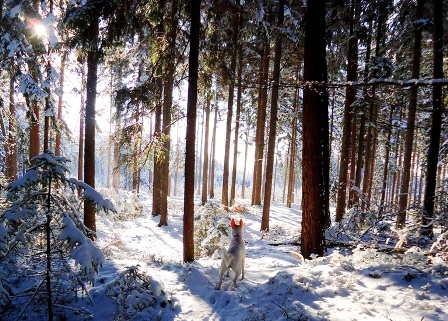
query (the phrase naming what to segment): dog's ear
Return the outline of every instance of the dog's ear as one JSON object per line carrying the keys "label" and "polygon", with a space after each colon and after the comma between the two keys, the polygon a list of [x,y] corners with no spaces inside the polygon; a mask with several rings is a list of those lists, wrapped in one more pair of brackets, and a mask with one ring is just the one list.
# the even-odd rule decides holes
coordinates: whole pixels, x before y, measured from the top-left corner
{"label": "dog's ear", "polygon": [[240,219],[239,226],[242,227],[243,225],[243,221],[244,220]]}
{"label": "dog's ear", "polygon": [[234,219],[232,219],[231,222],[231,227],[234,228],[236,224]]}

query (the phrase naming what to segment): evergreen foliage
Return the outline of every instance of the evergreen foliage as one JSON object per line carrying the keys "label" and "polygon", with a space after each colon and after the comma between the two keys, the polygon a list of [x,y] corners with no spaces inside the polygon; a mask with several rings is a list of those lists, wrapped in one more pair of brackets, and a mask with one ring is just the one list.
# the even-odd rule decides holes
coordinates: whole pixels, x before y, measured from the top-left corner
{"label": "evergreen foliage", "polygon": [[[88,298],[87,285],[94,282],[96,274],[105,260],[102,252],[89,237],[94,234],[84,226],[80,212],[82,203],[78,196],[78,188],[83,189],[82,196],[94,202],[99,210],[115,211],[111,202],[102,198],[100,194],[84,183],[68,177],[67,159],[47,152],[32,159],[32,165],[21,178],[7,186],[6,207],[0,218],[0,276],[2,281],[0,314],[4,320],[33,320],[36,315],[49,315],[51,309],[55,315],[64,316],[70,315],[70,303],[82,297]],[[42,305],[45,300],[47,305]]]}

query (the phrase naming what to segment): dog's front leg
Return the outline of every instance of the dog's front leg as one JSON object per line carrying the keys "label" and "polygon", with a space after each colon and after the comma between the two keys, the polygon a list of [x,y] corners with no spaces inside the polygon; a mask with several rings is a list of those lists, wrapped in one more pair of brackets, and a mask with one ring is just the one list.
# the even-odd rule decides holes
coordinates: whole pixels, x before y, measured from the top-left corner
{"label": "dog's front leg", "polygon": [[243,280],[245,276],[244,273],[245,259],[244,257],[242,260],[242,264],[241,268],[242,272],[242,275],[241,279]]}
{"label": "dog's front leg", "polygon": [[218,283],[215,288],[217,290],[219,290],[222,284],[223,273],[220,272],[219,275],[219,279]]}

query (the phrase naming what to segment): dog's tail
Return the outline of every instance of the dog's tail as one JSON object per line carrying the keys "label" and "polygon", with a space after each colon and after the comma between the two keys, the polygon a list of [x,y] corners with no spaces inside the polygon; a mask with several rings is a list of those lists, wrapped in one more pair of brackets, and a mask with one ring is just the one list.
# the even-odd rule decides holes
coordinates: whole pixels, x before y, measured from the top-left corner
{"label": "dog's tail", "polygon": [[226,249],[224,248],[222,248],[223,257],[224,263],[225,261],[226,266],[229,266],[233,258],[233,255],[228,253]]}

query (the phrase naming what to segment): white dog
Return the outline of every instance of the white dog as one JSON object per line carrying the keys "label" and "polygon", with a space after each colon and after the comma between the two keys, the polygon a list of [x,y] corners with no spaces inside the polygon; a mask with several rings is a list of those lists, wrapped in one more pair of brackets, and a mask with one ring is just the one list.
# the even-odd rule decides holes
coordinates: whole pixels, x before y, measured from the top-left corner
{"label": "white dog", "polygon": [[220,289],[224,273],[227,272],[228,277],[230,268],[234,271],[235,275],[233,282],[236,288],[237,286],[236,281],[241,274],[241,279],[244,279],[244,263],[246,255],[245,245],[243,238],[243,221],[244,220],[240,219],[238,226],[233,218],[231,221],[232,233],[232,240],[227,251],[223,248],[222,250],[223,254],[223,258],[221,263],[221,267],[219,275],[219,281],[215,289]]}

